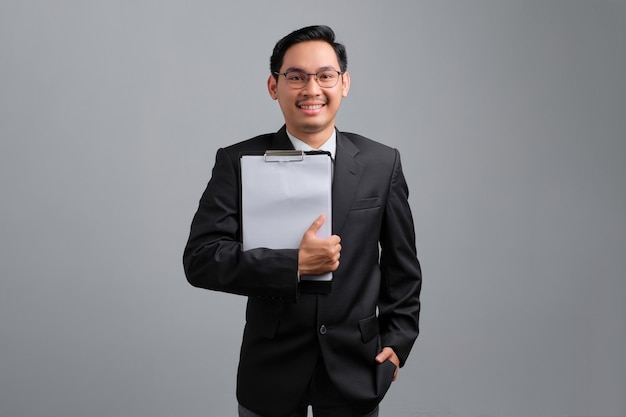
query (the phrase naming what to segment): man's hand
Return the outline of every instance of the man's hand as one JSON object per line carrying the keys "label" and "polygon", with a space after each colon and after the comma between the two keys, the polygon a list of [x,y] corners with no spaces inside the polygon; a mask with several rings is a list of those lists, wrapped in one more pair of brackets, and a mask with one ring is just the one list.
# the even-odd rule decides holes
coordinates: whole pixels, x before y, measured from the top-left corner
{"label": "man's hand", "polygon": [[389,347],[385,347],[376,357],[376,362],[380,364],[386,361],[386,360],[390,360],[396,367],[393,377],[392,381],[396,380],[399,368],[400,362],[398,357],[393,349]]}
{"label": "man's hand", "polygon": [[320,228],[325,222],[325,215],[320,215],[311,225],[304,234],[299,247],[298,258],[298,269],[300,275],[320,275],[326,273],[335,271],[339,266],[339,260],[341,248],[339,236],[333,235],[327,238],[323,239],[317,237],[317,233]]}

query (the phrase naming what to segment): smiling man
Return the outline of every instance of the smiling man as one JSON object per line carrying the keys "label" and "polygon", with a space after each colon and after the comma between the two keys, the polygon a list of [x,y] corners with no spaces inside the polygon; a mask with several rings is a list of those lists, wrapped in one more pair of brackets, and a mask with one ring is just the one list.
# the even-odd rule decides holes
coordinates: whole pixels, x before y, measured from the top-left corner
{"label": "smiling man", "polygon": [[[334,32],[327,26],[311,26],[294,31],[276,43],[270,61],[269,94],[280,106],[286,124],[277,132],[259,136],[218,150],[212,176],[200,200],[183,258],[187,279],[193,286],[248,296],[248,300],[237,382],[239,417],[306,417],[309,405],[316,417],[378,416],[380,402],[406,360],[417,336],[420,307],[421,272],[416,253],[413,221],[408,202],[408,191],[397,150],[358,135],[336,130],[335,119],[343,98],[348,95],[350,84],[345,47],[335,41]],[[334,161],[332,192],[332,236],[318,239],[317,232],[325,220],[324,216],[311,220],[311,227],[302,231],[302,239],[298,249],[242,249],[240,218],[240,154],[250,152],[262,152],[271,149],[324,150],[330,153]],[[333,273],[332,291],[318,292],[300,282],[300,275],[316,275]]]}

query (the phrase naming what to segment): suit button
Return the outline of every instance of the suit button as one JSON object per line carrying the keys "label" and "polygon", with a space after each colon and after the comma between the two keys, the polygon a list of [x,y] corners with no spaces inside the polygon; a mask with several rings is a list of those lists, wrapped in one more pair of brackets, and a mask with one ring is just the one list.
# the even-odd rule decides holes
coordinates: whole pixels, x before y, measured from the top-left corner
{"label": "suit button", "polygon": [[322,325],[319,330],[320,334],[325,335],[327,333],[327,329],[325,325]]}

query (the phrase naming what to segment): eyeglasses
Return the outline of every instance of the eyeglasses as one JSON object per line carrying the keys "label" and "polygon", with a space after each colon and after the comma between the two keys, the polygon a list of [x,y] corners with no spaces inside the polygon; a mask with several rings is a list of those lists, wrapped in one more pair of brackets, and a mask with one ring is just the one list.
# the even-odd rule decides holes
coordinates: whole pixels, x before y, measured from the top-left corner
{"label": "eyeglasses", "polygon": [[332,70],[323,70],[316,73],[308,73],[298,70],[292,70],[282,73],[274,72],[276,76],[282,75],[284,76],[289,87],[295,89],[302,89],[308,84],[310,76],[315,76],[315,79],[319,86],[323,88],[331,88],[336,86],[340,77],[343,72]]}

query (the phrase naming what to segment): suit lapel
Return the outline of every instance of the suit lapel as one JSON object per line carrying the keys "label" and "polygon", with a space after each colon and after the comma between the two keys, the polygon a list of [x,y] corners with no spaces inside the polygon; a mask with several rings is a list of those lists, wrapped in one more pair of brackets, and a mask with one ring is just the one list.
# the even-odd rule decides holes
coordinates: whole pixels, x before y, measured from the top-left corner
{"label": "suit lapel", "polygon": [[337,130],[337,142],[332,190],[332,228],[333,234],[340,234],[355,196],[358,184],[359,184],[363,167],[355,157],[360,150],[344,135]]}

